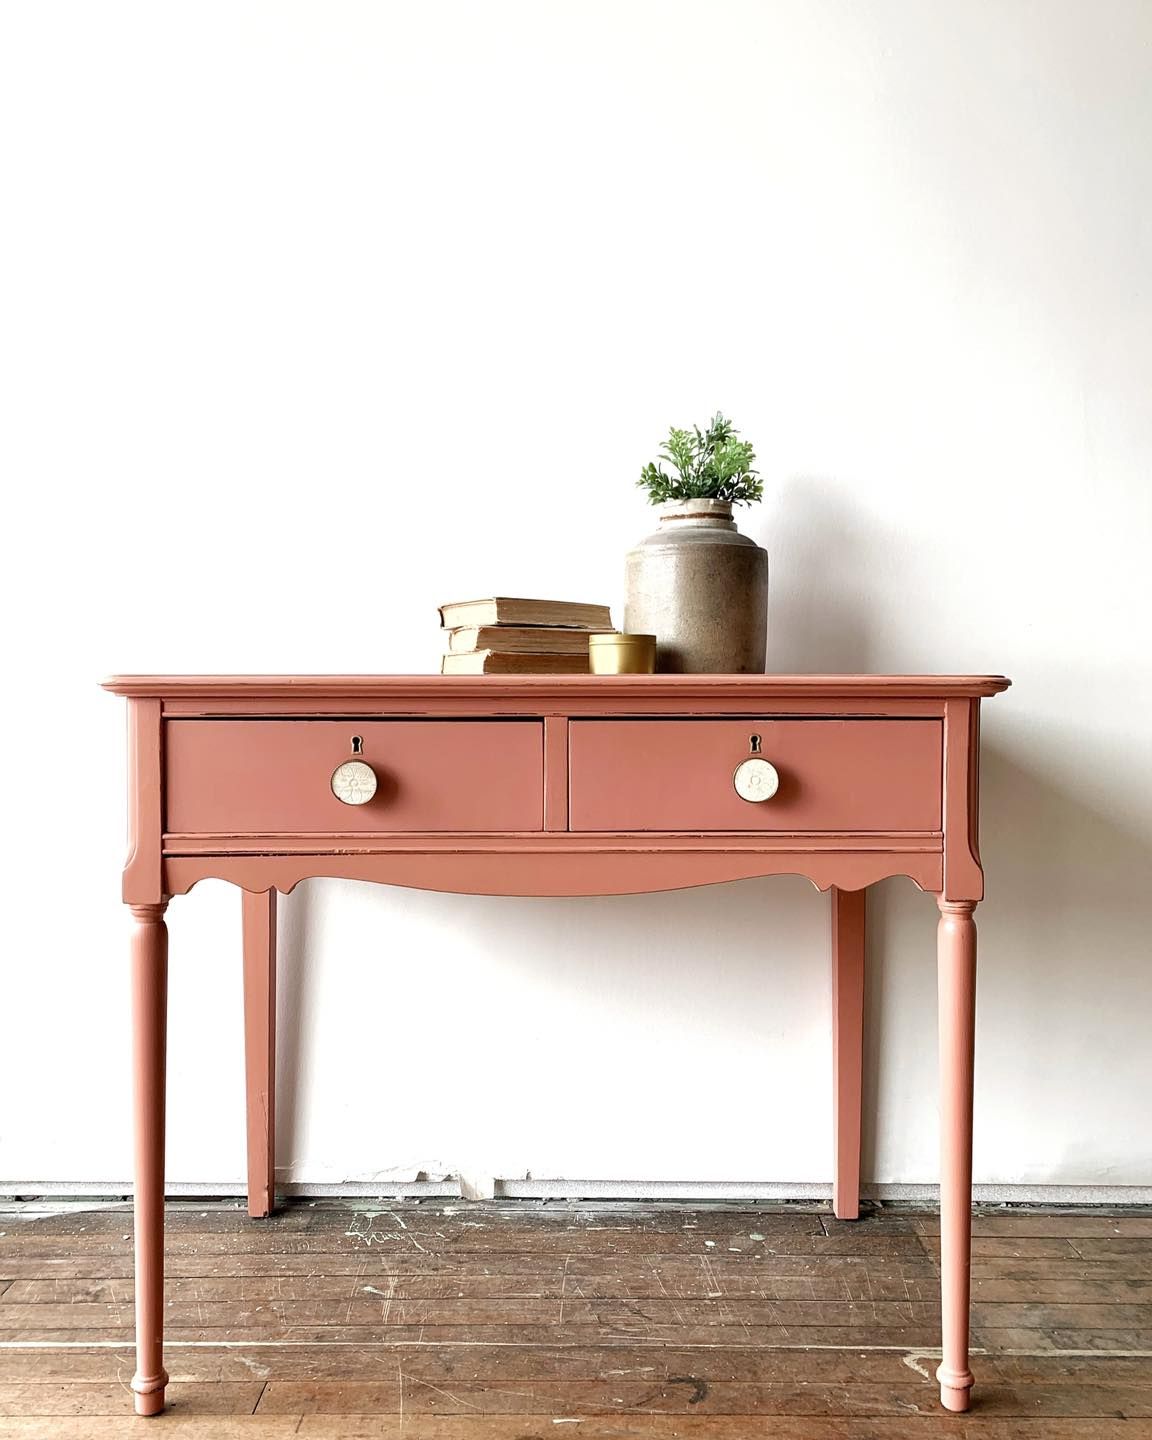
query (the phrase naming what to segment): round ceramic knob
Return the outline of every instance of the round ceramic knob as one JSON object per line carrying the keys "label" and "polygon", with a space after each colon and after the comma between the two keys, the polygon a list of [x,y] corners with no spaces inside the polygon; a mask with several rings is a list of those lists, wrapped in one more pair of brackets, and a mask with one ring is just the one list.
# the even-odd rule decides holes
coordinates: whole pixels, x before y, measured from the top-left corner
{"label": "round ceramic knob", "polygon": [[363,760],[355,759],[344,762],[336,768],[331,777],[331,789],[336,798],[347,805],[360,805],[368,803],[376,793],[377,785],[377,777],[371,766]]}
{"label": "round ceramic knob", "polygon": [[737,794],[744,800],[750,802],[762,802],[771,799],[777,792],[779,785],[779,776],[775,767],[768,761],[758,756],[750,756],[738,765],[733,776],[733,784]]}

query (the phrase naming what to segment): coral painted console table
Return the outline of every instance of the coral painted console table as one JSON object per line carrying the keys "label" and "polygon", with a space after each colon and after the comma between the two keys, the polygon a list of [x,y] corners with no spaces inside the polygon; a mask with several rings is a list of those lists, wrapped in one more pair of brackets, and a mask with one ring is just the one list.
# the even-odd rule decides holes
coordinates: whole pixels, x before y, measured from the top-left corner
{"label": "coral painted console table", "polygon": [[276,895],[311,877],[341,877],[461,893],[542,896],[608,895],[673,889],[774,874],[800,874],[832,895],[835,1214],[858,1215],[865,890],[881,878],[904,874],[938,899],[941,1127],[942,1404],[954,1411],[969,1407],[968,1336],[976,905],[984,891],[977,845],[979,704],[1010,683],[997,676],[684,676],[445,677],[365,676],[117,677],[106,688],[129,699],[129,850],[122,891],[136,921],[132,944],[135,1098],[136,1411],[151,1415],[163,1410],[164,1128],[168,901],[208,877],[230,881],[243,889],[249,1208],[257,1216],[272,1209]]}

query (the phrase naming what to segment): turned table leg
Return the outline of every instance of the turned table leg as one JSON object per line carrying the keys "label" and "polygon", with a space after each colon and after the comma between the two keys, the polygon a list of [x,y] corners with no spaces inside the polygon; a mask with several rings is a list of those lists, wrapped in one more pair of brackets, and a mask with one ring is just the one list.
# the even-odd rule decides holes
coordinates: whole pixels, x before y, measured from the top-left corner
{"label": "turned table leg", "polygon": [[833,1210],[837,1219],[858,1219],[859,1213],[860,1161],[866,890],[847,891],[832,887],[834,1151]]}
{"label": "turned table leg", "polygon": [[939,898],[938,974],[941,1146],[940,1224],[941,1234],[942,1361],[937,1371],[942,1404],[950,1411],[967,1411],[973,1378],[968,1361],[970,1290],[971,1202],[976,944],[973,902]]}
{"label": "turned table leg", "polygon": [[163,1365],[165,1074],[168,936],[164,918],[167,901],[130,907],[136,922],[131,946],[132,966],[135,1140],[134,1236],[137,1369],[131,1383],[137,1415],[154,1415],[163,1411],[167,1374]]}
{"label": "turned table leg", "polygon": [[242,892],[243,914],[243,965],[247,1123],[248,1210],[251,1217],[267,1217],[275,1206],[275,1047],[277,892],[272,888],[266,892]]}

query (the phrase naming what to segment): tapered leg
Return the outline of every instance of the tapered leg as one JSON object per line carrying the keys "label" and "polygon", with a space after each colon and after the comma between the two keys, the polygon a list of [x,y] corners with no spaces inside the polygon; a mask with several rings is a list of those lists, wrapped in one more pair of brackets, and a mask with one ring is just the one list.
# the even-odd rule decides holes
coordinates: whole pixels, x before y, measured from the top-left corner
{"label": "tapered leg", "polygon": [[135,1154],[134,1229],[135,1271],[135,1303],[137,1366],[130,1386],[135,1393],[135,1409],[138,1415],[155,1415],[163,1410],[167,1374],[163,1365],[165,1077],[168,942],[164,903],[131,906],[136,923],[132,943]]}
{"label": "tapered leg", "polygon": [[248,1213],[254,1217],[266,1217],[275,1206],[275,1048],[277,892],[273,889],[263,893],[243,892],[243,948],[247,1119]]}
{"label": "tapered leg", "polygon": [[858,1219],[859,1213],[860,1160],[866,890],[846,891],[832,887],[834,1148],[833,1210],[838,1219]]}
{"label": "tapered leg", "polygon": [[941,1230],[942,1362],[937,1371],[942,1403],[950,1411],[967,1411],[973,1378],[968,1361],[970,1286],[973,1081],[976,959],[976,933],[973,902],[941,900],[938,936],[941,1150],[940,1220]]}

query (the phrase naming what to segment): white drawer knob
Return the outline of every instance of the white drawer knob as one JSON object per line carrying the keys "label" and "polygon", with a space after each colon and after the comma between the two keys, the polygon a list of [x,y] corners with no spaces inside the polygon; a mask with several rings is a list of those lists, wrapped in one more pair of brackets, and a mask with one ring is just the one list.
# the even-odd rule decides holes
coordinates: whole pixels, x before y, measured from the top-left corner
{"label": "white drawer knob", "polygon": [[346,805],[360,805],[368,803],[375,795],[377,788],[377,777],[371,766],[363,760],[354,759],[343,762],[335,769],[331,777],[331,789],[336,798]]}
{"label": "white drawer knob", "polygon": [[779,786],[779,776],[777,770],[771,763],[757,755],[751,755],[736,767],[733,777],[733,784],[737,794],[745,801],[756,803],[769,800],[776,794]]}

